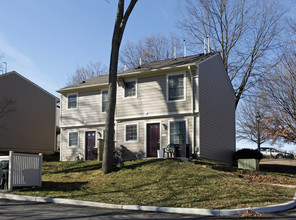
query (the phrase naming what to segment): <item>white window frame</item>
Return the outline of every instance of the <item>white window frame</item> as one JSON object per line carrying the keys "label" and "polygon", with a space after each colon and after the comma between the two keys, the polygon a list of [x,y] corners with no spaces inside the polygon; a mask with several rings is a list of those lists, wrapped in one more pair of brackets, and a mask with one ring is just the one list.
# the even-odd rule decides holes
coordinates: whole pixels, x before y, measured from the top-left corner
{"label": "white window frame", "polygon": [[[103,111],[103,92],[106,92],[107,90],[107,96],[108,94],[108,89],[103,89],[105,90],[101,90],[101,113],[105,114],[107,112],[105,111]],[[107,110],[107,108],[105,109]]]}
{"label": "white window frame", "polygon": [[133,78],[135,79],[129,79],[124,81],[127,82],[131,82],[135,81],[135,95],[134,96],[130,96],[126,97],[125,94],[125,88],[123,88],[123,99],[136,98],[137,98],[137,90],[138,82],[137,78]]}
{"label": "white window frame", "polygon": [[[173,102],[186,101],[186,73],[182,72],[176,72],[178,73],[167,74],[166,77],[166,102]],[[184,95],[183,99],[174,100],[170,100],[169,97],[169,78],[170,76],[174,76],[176,75],[183,75],[183,83],[184,91]]]}
{"label": "white window frame", "polygon": [[[137,123],[131,123],[129,124],[125,124],[124,127],[124,142],[128,143],[133,142],[139,142],[139,124]],[[129,126],[133,126],[131,125],[136,125],[137,127],[137,139],[135,140],[127,140],[126,137],[127,139],[126,134],[126,127]]]}
{"label": "white window frame", "polygon": [[171,129],[170,131],[171,127],[171,122],[177,122],[184,121],[185,123],[186,134],[185,135],[185,144],[188,144],[188,137],[189,133],[188,128],[188,120],[186,119],[177,119],[173,120],[169,120],[168,123],[168,144],[172,143],[171,142]]}
{"label": "white window frame", "polygon": [[[78,108],[78,93],[71,93],[67,94],[67,110],[79,109]],[[76,108],[69,108],[69,96],[71,96],[72,95],[76,95]]]}
{"label": "white window frame", "polygon": [[[68,135],[67,133],[68,137],[67,138],[68,140],[68,147],[71,148],[79,147],[79,131],[68,131]],[[70,133],[77,133],[77,145],[71,145],[70,147]]]}

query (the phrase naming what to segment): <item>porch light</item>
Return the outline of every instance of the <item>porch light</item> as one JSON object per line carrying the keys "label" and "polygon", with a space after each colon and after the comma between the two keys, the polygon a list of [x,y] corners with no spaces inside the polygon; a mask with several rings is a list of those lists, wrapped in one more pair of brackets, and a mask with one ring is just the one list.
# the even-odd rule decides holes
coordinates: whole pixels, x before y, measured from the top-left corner
{"label": "porch light", "polygon": [[96,132],[98,133],[98,137],[100,137],[101,139],[102,135],[101,132]]}
{"label": "porch light", "polygon": [[123,87],[124,89],[125,85],[125,82],[123,78],[118,78],[118,86]]}
{"label": "porch light", "polygon": [[165,130],[167,130],[167,125],[166,124],[162,124],[162,128]]}

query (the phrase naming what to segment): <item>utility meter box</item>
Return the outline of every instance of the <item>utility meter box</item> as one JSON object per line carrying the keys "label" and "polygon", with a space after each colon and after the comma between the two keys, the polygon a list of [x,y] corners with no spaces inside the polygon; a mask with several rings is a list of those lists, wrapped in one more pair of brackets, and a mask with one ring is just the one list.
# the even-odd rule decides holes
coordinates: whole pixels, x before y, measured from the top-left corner
{"label": "utility meter box", "polygon": [[3,160],[1,161],[0,162],[0,189],[3,190],[8,190],[8,181],[9,165],[9,161],[7,160]]}

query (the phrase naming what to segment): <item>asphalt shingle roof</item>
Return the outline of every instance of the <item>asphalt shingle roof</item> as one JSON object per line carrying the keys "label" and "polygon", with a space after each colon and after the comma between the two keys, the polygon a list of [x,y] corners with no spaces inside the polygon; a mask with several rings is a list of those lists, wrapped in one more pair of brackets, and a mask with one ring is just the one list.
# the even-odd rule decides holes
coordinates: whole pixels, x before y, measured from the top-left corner
{"label": "asphalt shingle roof", "polygon": [[[170,67],[171,68],[180,66],[188,64],[192,64],[200,62],[217,53],[210,53],[208,54],[201,54],[185,57],[180,57],[180,58],[164,60],[156,61],[149,63],[145,63],[138,67],[128,69],[128,70],[118,73],[119,77],[121,75],[136,73],[140,73],[147,72],[154,70],[166,68]],[[104,85],[108,84],[109,80],[109,75],[105,75],[101,76],[95,77],[88,79],[82,82],[71,85],[70,85],[59,90],[58,91],[58,92],[64,90],[78,88],[91,86],[98,85]]]}
{"label": "asphalt shingle roof", "polygon": [[103,76],[94,77],[86,80],[79,83],[73,84],[63,88],[59,90],[58,91],[58,92],[63,90],[66,89],[85,87],[95,85],[103,85],[108,84],[109,80],[109,75],[101,75]]}
{"label": "asphalt shingle roof", "polygon": [[208,54],[201,54],[185,57],[180,57],[182,58],[164,60],[156,61],[149,63],[145,63],[138,67],[129,69],[123,72],[119,73],[117,75],[130,73],[137,72],[147,72],[153,69],[160,69],[170,67],[175,67],[184,65],[189,64],[197,63],[213,55],[215,53],[212,53]]}

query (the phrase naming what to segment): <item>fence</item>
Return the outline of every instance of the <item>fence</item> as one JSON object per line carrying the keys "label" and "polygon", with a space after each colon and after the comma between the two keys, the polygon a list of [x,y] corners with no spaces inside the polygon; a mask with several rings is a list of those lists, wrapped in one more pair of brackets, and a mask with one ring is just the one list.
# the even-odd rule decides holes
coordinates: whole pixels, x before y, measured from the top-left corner
{"label": "fence", "polygon": [[[42,181],[42,154],[37,155],[29,154],[15,153],[11,150],[9,153],[9,162],[8,185],[8,190],[10,191],[14,188],[12,187],[23,186],[37,186],[41,187]],[[4,158],[0,158],[0,160],[6,159]]]}

